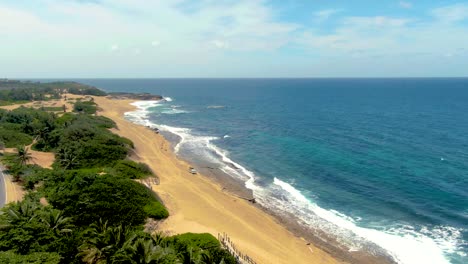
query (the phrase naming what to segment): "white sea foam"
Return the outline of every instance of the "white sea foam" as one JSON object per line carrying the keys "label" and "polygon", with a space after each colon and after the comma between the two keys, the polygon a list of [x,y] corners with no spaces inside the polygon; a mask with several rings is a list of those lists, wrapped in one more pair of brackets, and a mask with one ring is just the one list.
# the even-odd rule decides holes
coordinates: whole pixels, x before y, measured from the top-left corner
{"label": "white sea foam", "polygon": [[170,108],[172,109],[162,110],[161,113],[164,114],[178,114],[191,113],[188,111],[175,108]]}
{"label": "white sea foam", "polygon": [[217,137],[201,136],[195,136],[191,134],[191,130],[187,128],[182,128],[165,125],[158,125],[158,128],[162,131],[166,131],[176,135],[180,137],[180,141],[175,145],[174,149],[175,153],[179,153],[181,146],[186,145],[191,145],[196,148],[197,147],[202,147],[207,148],[210,143],[208,143],[212,140],[218,139]]}
{"label": "white sea foam", "polygon": [[165,97],[162,99],[168,102],[172,102],[174,100],[170,97]]}
{"label": "white sea foam", "polygon": [[[422,228],[418,232],[412,228],[394,228],[383,231],[357,226],[353,219],[333,210],[326,210],[311,202],[290,184],[275,178],[273,184],[278,186],[288,194],[284,202],[284,206],[290,206],[306,223],[315,224],[308,221],[308,212],[303,210],[305,208],[309,210],[314,214],[341,229],[332,231],[343,235],[348,230],[360,238],[372,242],[386,250],[398,263],[449,263],[449,260],[444,256],[444,252],[453,253],[457,250],[457,246],[460,242],[461,235],[460,230],[450,227],[438,227],[430,230],[426,228]],[[306,212],[305,217],[301,213]],[[360,244],[358,242],[355,246]]]}
{"label": "white sea foam", "polygon": [[229,138],[231,137],[228,135],[224,135],[223,137],[224,139]]}
{"label": "white sea foam", "polygon": [[317,228],[336,235],[338,241],[348,245],[351,251],[361,250],[366,240],[374,243],[385,250],[399,263],[449,263],[448,259],[444,256],[444,252],[449,253],[456,253],[463,255],[456,247],[461,244],[461,231],[452,227],[420,228],[416,231],[414,227],[407,226],[382,230],[360,227],[357,223],[360,219],[354,219],[334,210],[327,210],[321,207],[306,197],[291,184],[276,178],[270,186],[265,187],[257,185],[255,181],[256,177],[253,172],[229,158],[229,153],[215,145],[213,141],[220,138],[205,136],[196,136],[190,129],[170,126],[149,122],[149,108],[161,106],[161,101],[145,101],[133,103],[139,110],[132,112],[125,113],[126,117],[135,123],[151,127],[155,127],[178,136],[180,140],[174,149],[177,154],[183,148],[220,165],[219,169],[232,176],[244,180],[247,188],[252,189],[255,197],[262,205],[273,210],[290,212],[299,218],[300,222],[310,227]]}
{"label": "white sea foam", "polygon": [[149,118],[149,113],[150,113],[149,109],[155,107],[160,106],[160,101],[138,101],[131,104],[132,105],[136,106],[138,110],[130,112],[126,112],[124,115],[133,122],[134,122],[141,125],[150,126],[152,125],[148,118]]}
{"label": "white sea foam", "polygon": [[230,175],[238,177],[245,180],[245,186],[250,189],[256,191],[259,187],[254,184],[255,180],[255,174],[249,170],[241,165],[235,162],[228,157],[228,152],[219,148],[215,145],[209,142],[208,147],[214,151],[218,155],[222,158],[221,159],[225,165],[220,169]]}
{"label": "white sea foam", "polygon": [[206,107],[209,109],[218,109],[225,108],[225,106],[221,105],[210,105]]}

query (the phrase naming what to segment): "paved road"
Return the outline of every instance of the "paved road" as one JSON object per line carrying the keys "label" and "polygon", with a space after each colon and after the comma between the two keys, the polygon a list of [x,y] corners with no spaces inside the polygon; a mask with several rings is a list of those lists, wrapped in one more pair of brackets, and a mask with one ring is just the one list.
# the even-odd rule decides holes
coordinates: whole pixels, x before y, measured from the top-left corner
{"label": "paved road", "polygon": [[5,205],[6,201],[6,181],[5,176],[3,172],[4,168],[1,166],[0,167],[0,208],[1,208]]}

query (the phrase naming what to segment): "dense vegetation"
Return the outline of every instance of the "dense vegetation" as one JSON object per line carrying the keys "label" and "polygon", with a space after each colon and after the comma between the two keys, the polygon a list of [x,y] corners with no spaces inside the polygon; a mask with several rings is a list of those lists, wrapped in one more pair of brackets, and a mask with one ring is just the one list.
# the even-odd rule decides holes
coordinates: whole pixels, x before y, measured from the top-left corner
{"label": "dense vegetation", "polygon": [[[143,179],[152,174],[149,166],[126,159],[133,146],[133,142],[110,132],[109,128],[115,127],[115,123],[108,118],[92,115],[93,111],[75,109],[76,113],[65,113],[57,114],[35,109],[21,107],[11,111],[0,110],[0,146],[5,147],[16,147],[14,154],[4,154],[3,162],[16,180],[21,182],[27,192],[25,199],[21,202],[9,204],[3,208],[0,217],[0,263],[188,263],[236,263],[234,258],[221,248],[220,244],[211,234],[184,234],[170,237],[144,232],[144,226],[148,219],[158,220],[168,217],[168,212],[155,194],[134,179]],[[55,161],[52,169],[47,169],[31,164],[30,148],[26,146],[31,144],[33,149],[55,153]],[[86,106],[96,106],[90,103]]]}
{"label": "dense vegetation", "polygon": [[106,93],[94,87],[85,85],[79,83],[73,82],[32,82],[26,81],[4,80],[0,80],[0,104],[8,104],[20,102],[36,101],[41,100],[59,99],[63,93],[67,92],[72,94],[83,95],[94,95],[99,96],[106,95]]}
{"label": "dense vegetation", "polygon": [[74,109],[73,107],[74,112],[81,113],[91,114],[95,114],[97,110],[96,104],[94,102],[90,101],[77,101],[74,105]]}

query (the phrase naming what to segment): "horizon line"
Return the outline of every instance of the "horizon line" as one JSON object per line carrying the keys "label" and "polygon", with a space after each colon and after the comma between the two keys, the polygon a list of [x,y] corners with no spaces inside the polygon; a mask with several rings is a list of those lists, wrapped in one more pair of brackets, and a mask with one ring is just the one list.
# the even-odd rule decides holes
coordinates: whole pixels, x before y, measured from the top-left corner
{"label": "horizon line", "polygon": [[4,77],[0,78],[0,80],[65,80],[88,79],[117,79],[124,80],[147,79],[234,79],[232,80],[240,79],[238,80],[247,79],[467,79],[468,76],[456,76],[446,77],[442,76],[430,77],[423,77],[419,76],[409,77],[402,77],[394,76],[392,77],[41,77],[37,78],[33,77],[16,77],[10,78]]}

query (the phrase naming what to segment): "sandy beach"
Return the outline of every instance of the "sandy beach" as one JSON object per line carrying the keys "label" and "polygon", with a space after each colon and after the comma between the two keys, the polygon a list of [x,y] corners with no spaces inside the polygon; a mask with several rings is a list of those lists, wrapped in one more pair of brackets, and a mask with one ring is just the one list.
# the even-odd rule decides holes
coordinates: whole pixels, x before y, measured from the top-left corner
{"label": "sandy beach", "polygon": [[134,159],[148,164],[160,180],[160,185],[152,185],[153,190],[157,192],[170,212],[170,217],[159,225],[159,229],[170,234],[189,232],[201,233],[208,232],[215,236],[219,233],[227,233],[238,249],[252,258],[258,263],[341,263],[337,259],[306,241],[294,235],[281,225],[270,215],[246,201],[222,191],[222,187],[200,174],[193,175],[188,172],[189,164],[177,158],[173,152],[169,142],[160,135],[143,126],[137,125],[125,120],[124,113],[135,109],[131,104],[132,100],[113,100],[101,97],[95,97],[95,101],[100,107],[99,114],[112,119],[117,123],[118,128],[114,132],[133,141],[135,145]]}

